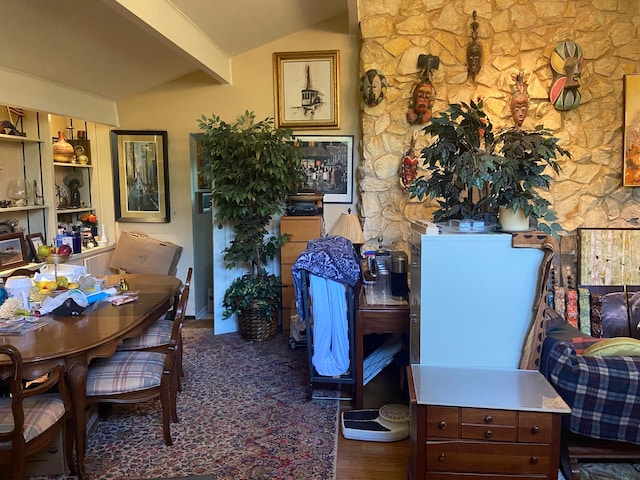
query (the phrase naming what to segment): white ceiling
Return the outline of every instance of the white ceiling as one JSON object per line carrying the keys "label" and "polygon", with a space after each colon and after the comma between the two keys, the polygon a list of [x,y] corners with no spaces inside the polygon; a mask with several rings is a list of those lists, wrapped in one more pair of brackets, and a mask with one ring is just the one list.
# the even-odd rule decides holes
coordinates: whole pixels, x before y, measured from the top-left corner
{"label": "white ceiling", "polygon": [[148,89],[198,70],[206,72],[214,82],[231,82],[231,57],[300,30],[309,28],[330,18],[349,13],[350,19],[357,15],[355,11],[356,0],[2,0],[0,18],[3,46],[0,52],[0,66],[106,98],[116,100]]}

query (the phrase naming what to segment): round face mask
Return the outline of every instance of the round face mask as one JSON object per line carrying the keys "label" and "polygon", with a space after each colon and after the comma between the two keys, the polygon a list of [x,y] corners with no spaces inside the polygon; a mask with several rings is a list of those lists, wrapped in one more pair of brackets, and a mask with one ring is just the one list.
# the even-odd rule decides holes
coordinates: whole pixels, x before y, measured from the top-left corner
{"label": "round face mask", "polygon": [[365,104],[371,107],[376,106],[382,102],[387,86],[387,79],[382,73],[376,70],[368,70],[362,78],[360,84],[360,94]]}

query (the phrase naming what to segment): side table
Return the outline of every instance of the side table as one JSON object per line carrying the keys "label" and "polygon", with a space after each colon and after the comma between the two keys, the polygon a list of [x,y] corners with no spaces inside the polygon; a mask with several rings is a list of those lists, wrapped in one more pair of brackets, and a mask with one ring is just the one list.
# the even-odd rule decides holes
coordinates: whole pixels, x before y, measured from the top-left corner
{"label": "side table", "polygon": [[557,479],[560,451],[561,414],[570,413],[570,409],[540,372],[532,370],[491,369],[421,365],[413,365],[408,368],[411,404],[411,456],[409,462],[409,478],[413,480],[438,480],[444,478],[468,479],[481,477],[507,479]]}
{"label": "side table", "polygon": [[364,351],[363,342],[365,336],[374,333],[380,334],[389,333],[409,334],[409,303],[402,305],[372,305],[367,302],[364,286],[359,282],[356,292],[355,337],[356,358],[355,397],[355,409],[363,409],[363,393],[364,389],[363,380]]}

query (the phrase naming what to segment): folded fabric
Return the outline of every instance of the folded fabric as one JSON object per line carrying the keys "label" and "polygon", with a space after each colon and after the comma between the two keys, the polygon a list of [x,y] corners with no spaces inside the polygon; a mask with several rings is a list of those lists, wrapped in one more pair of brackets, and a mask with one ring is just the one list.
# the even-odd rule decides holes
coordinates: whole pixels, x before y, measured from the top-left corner
{"label": "folded fabric", "polygon": [[328,236],[308,241],[306,250],[301,253],[292,267],[292,273],[297,309],[300,320],[304,320],[302,309],[302,286],[301,269],[317,276],[351,286],[355,286],[360,277],[360,262],[352,243],[346,238],[339,236]]}

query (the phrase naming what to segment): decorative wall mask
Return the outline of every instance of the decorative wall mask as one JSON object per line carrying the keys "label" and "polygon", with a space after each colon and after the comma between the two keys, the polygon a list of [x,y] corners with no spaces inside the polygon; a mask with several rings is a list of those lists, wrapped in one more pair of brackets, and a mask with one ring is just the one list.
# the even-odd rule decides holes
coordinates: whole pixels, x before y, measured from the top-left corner
{"label": "decorative wall mask", "polygon": [[404,190],[406,190],[417,175],[418,162],[420,155],[416,154],[415,147],[416,138],[418,133],[418,129],[413,133],[409,149],[403,156],[401,168],[401,184]]}
{"label": "decorative wall mask", "polygon": [[580,78],[584,65],[584,59],[581,47],[571,40],[566,40],[558,43],[550,58],[550,64],[553,75],[553,79],[550,91],[550,101],[557,110],[566,111],[577,107],[581,99],[581,95],[579,90],[580,84]]}
{"label": "decorative wall mask", "polygon": [[436,91],[431,81],[431,70],[439,68],[440,57],[432,55],[420,55],[418,59],[418,68],[420,68],[423,80],[414,86],[412,97],[407,114],[407,119],[410,124],[423,124],[428,122],[432,116],[432,109],[435,99]]}
{"label": "decorative wall mask", "polygon": [[471,35],[472,41],[467,47],[467,63],[468,75],[474,81],[481,68],[483,54],[482,45],[477,41],[478,35],[477,31],[479,25],[477,21],[477,13],[474,9],[472,16],[473,20],[471,24],[472,31]]}
{"label": "decorative wall mask", "polygon": [[360,84],[360,95],[363,100],[368,106],[372,107],[376,106],[382,102],[385,93],[389,83],[383,73],[374,69],[372,69],[367,71],[361,79]]}
{"label": "decorative wall mask", "polygon": [[519,74],[513,76],[515,83],[515,90],[510,101],[510,109],[514,123],[517,128],[521,127],[527,115],[529,106],[529,98],[526,92],[526,82],[524,72],[521,68],[518,73]]}

